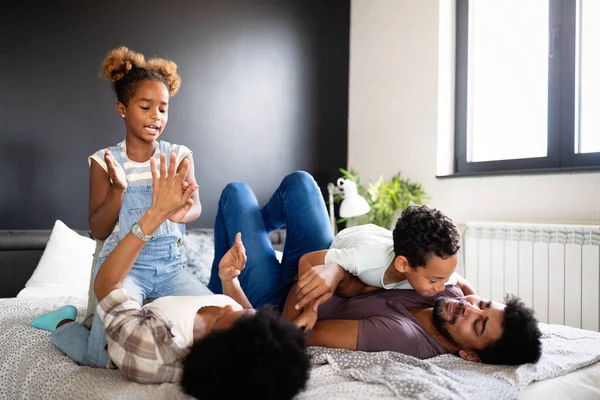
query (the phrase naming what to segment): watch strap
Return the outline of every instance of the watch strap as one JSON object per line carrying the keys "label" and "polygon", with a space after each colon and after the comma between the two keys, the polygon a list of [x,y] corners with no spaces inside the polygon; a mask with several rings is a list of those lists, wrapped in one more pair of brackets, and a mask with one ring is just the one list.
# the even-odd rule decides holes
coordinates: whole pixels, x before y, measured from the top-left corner
{"label": "watch strap", "polygon": [[140,224],[136,222],[132,225],[131,232],[135,237],[136,237],[145,242],[146,242],[150,241],[153,237],[144,233],[142,228]]}

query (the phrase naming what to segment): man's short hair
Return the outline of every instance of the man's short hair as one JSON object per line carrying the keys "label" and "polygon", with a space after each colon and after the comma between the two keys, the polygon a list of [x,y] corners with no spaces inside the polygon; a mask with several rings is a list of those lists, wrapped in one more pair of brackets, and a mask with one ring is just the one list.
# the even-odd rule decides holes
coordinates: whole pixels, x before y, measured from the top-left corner
{"label": "man's short hair", "polygon": [[514,365],[518,365],[537,362],[541,356],[542,350],[541,337],[541,333],[538,326],[538,322],[534,316],[534,311],[526,306],[518,297],[511,295],[507,295],[505,299],[505,313],[503,323],[503,335],[499,340],[492,344],[481,350],[475,350],[482,362],[489,364]]}
{"label": "man's short hair", "polygon": [[230,329],[213,331],[193,345],[183,363],[182,389],[188,394],[198,399],[258,398],[273,399],[291,399],[304,388],[309,376],[310,359],[306,349],[304,332],[269,308],[263,307],[253,314],[240,317]]}

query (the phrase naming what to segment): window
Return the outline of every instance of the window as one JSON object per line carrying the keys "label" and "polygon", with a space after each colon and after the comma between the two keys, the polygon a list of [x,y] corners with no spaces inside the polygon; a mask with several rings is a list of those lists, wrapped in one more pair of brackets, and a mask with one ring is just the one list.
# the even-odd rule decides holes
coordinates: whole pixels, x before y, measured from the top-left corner
{"label": "window", "polygon": [[468,174],[514,172],[538,172],[580,169],[600,169],[600,50],[600,0],[457,0],[455,155],[455,173]]}

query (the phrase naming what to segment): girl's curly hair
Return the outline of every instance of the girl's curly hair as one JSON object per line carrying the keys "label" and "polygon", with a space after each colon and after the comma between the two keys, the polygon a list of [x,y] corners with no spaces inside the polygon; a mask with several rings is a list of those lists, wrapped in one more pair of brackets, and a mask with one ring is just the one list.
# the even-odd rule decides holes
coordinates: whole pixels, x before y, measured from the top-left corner
{"label": "girl's curly hair", "polygon": [[131,97],[135,94],[138,84],[146,80],[157,80],[165,84],[169,92],[169,96],[174,96],[180,87],[181,83],[181,79],[177,72],[177,65],[172,61],[157,58],[153,58],[147,61],[143,55],[124,46],[112,50],[108,53],[102,64],[102,75],[113,84],[118,101],[126,105]]}

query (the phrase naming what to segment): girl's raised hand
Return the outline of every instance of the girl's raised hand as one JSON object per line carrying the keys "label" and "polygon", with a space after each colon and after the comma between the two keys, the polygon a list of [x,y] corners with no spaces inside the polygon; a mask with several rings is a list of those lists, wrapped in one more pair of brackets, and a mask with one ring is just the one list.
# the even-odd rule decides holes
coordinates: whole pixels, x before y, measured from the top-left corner
{"label": "girl's raised hand", "polygon": [[111,153],[109,149],[105,150],[104,160],[107,166],[107,171],[113,187],[122,191],[125,191],[127,188],[127,181],[125,173],[123,169],[119,163],[115,160]]}

